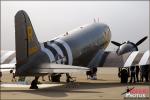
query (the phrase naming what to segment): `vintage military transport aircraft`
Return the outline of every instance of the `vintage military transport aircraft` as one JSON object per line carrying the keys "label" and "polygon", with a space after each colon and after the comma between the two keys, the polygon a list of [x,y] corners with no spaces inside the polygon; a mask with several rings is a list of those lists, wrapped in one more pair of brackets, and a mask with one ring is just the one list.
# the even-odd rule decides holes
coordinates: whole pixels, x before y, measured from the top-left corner
{"label": "vintage military transport aircraft", "polygon": [[[39,43],[32,25],[30,20],[26,12],[20,9],[15,16],[15,40],[16,51],[1,51],[1,71],[7,71],[11,69],[15,69],[15,76],[35,76],[35,78],[31,84],[31,89],[37,87],[37,82],[39,77],[51,73],[60,73],[58,74],[68,73],[81,70],[90,71],[92,79],[96,79],[97,67],[109,67],[128,68],[131,66],[140,65],[144,65],[149,64],[149,49],[145,52],[141,53],[138,50],[137,46],[143,42],[148,37],[145,37],[136,43],[136,44],[129,41],[125,42],[121,44],[117,42],[111,40],[111,32],[109,27],[105,24],[97,22],[88,25],[82,26],[72,31],[66,33],[43,43]],[[110,42],[110,41],[114,44],[120,48],[116,49],[118,50],[113,52],[105,51],[106,48]],[[55,75],[53,77],[57,78]]]}

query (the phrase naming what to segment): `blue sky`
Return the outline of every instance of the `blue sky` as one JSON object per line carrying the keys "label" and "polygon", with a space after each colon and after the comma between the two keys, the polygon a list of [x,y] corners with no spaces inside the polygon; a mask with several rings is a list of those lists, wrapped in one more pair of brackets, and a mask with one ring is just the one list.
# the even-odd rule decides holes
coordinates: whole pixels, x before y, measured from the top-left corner
{"label": "blue sky", "polygon": [[[99,21],[106,24],[110,27],[112,34],[112,39],[121,43],[128,40],[135,42],[136,42],[143,37],[147,35],[149,36],[149,1],[2,1],[1,4],[1,49],[6,50],[14,50],[15,48],[15,38],[14,17],[15,15],[18,10],[25,10],[28,14],[30,18],[39,41],[42,42],[49,40],[54,37],[60,34],[62,34],[73,29],[86,24],[93,23],[93,18],[98,19],[99,17]],[[144,50],[148,49],[149,44],[148,40],[139,46],[139,49],[143,51]],[[111,44],[110,44],[107,50],[116,50],[116,47]]]}

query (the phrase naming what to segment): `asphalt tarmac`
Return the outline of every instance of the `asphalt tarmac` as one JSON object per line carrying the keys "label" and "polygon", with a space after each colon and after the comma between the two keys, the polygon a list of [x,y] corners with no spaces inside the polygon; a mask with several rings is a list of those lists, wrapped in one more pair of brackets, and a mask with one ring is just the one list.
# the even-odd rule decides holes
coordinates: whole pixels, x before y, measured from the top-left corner
{"label": "asphalt tarmac", "polygon": [[[128,88],[130,88],[134,87],[136,89],[149,89],[150,91],[150,83],[140,83],[142,82],[138,83],[122,84],[121,85],[120,80],[117,75],[118,73],[118,69],[116,68],[100,68],[98,69],[97,78],[99,79],[95,80],[87,80],[85,72],[71,73],[71,76],[76,77],[76,82],[73,84],[66,84],[65,81],[65,75],[62,76],[61,81],[63,82],[59,83],[55,83],[49,82],[47,76],[44,77],[46,81],[42,81],[40,77],[39,81],[43,84],[38,84],[39,88],[40,89],[36,90],[29,89],[30,85],[29,84],[32,80],[34,78],[30,77],[27,77],[26,80],[28,82],[24,83],[21,83],[11,82],[11,79],[12,75],[8,73],[3,73],[3,75],[1,85],[1,94],[0,96],[1,100],[6,99],[13,99],[17,100],[26,99],[24,100],[31,99],[47,99],[52,100],[59,99],[63,100],[82,99],[89,100],[93,99],[102,100],[120,100],[124,99],[125,95],[124,93],[122,96],[122,93],[126,92],[128,86]],[[150,97],[150,94],[146,94],[147,97]]]}

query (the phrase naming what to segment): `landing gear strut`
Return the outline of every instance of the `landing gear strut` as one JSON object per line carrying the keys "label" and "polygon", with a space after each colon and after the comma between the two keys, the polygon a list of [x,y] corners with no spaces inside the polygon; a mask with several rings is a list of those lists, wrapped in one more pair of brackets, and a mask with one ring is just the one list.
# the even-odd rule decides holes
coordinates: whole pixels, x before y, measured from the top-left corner
{"label": "landing gear strut", "polygon": [[31,89],[38,89],[37,83],[38,85],[38,78],[40,77],[35,77],[35,78],[32,82],[30,88]]}

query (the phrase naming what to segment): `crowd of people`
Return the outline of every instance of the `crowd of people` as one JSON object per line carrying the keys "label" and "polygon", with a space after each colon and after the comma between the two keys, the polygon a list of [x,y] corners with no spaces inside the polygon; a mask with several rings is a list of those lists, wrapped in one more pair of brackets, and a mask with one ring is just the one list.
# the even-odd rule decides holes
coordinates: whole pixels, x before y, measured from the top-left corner
{"label": "crowd of people", "polygon": [[[130,77],[131,75],[129,83],[142,82],[148,82],[150,79],[149,80],[150,76],[149,78],[150,70],[150,65],[140,65],[142,66],[136,65],[138,66],[131,66],[130,69]],[[139,77],[140,75],[140,79]]]}

